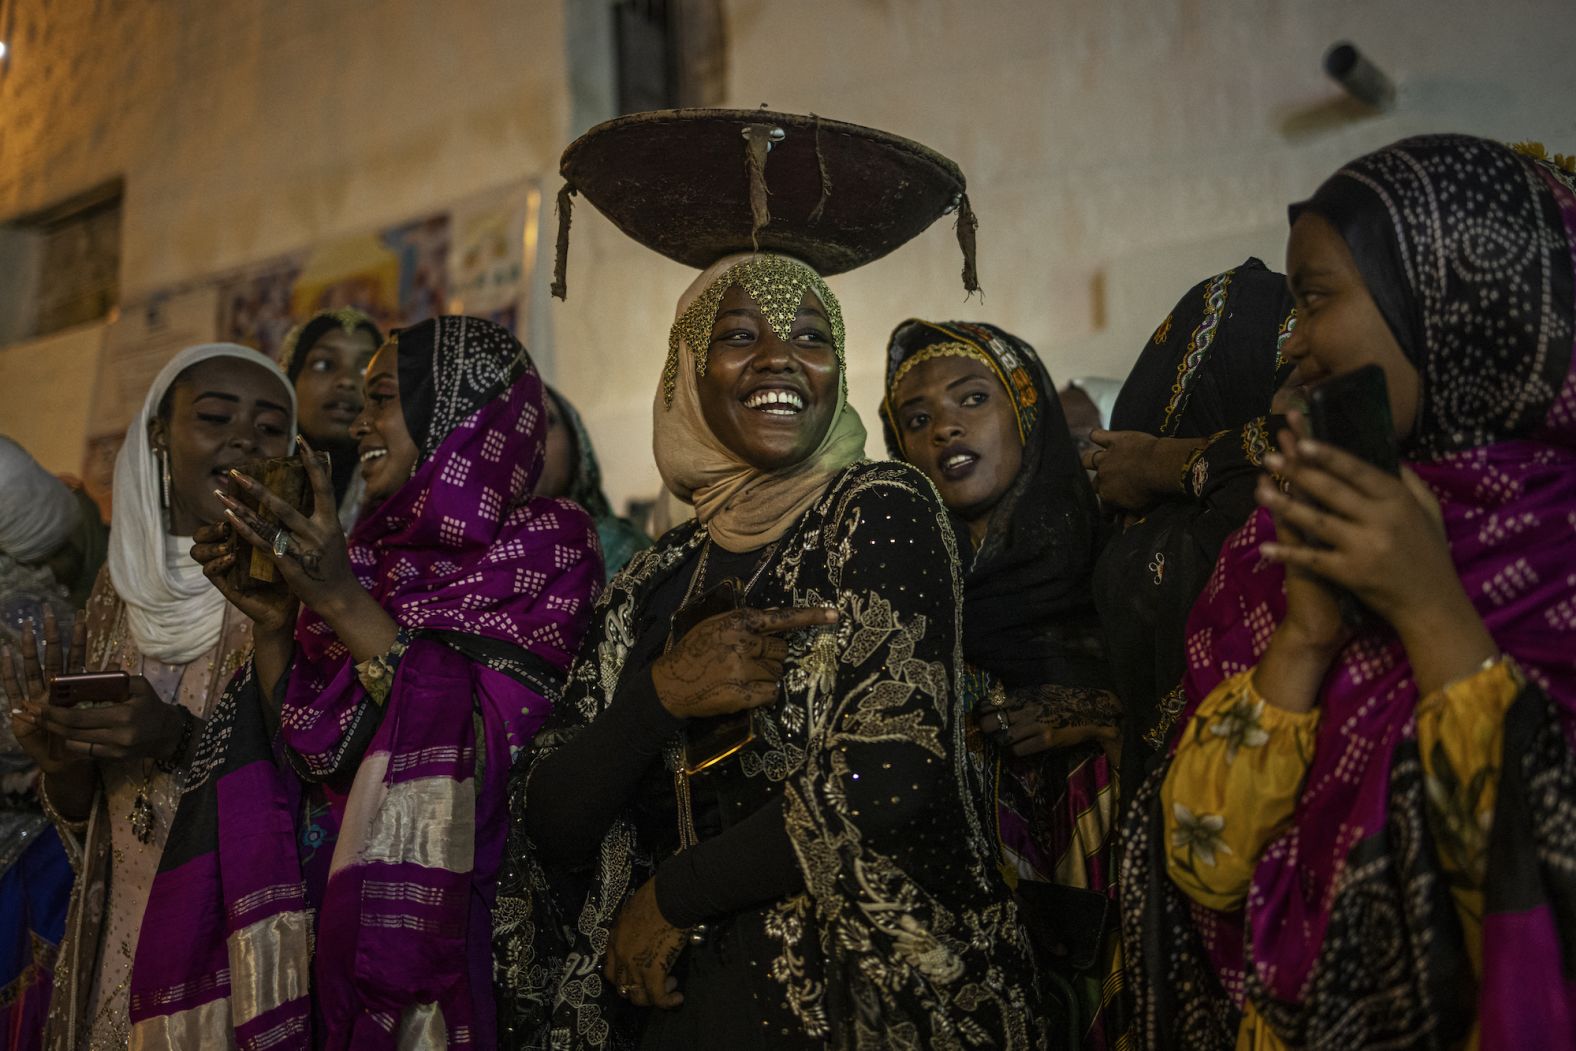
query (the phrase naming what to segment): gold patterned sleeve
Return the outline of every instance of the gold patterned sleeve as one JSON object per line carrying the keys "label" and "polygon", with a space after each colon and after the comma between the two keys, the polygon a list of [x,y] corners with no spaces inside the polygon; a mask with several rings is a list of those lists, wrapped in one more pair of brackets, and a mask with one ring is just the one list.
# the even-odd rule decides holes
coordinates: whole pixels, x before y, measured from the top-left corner
{"label": "gold patterned sleeve", "polygon": [[1224,910],[1241,905],[1262,850],[1290,821],[1312,754],[1319,712],[1295,713],[1270,705],[1255,691],[1251,668],[1224,681],[1206,698],[1184,731],[1160,792],[1165,816],[1167,869],[1174,882],[1191,898],[1209,908]]}
{"label": "gold patterned sleeve", "polygon": [[1426,696],[1417,706],[1417,735],[1425,779],[1428,819],[1439,850],[1441,863],[1453,877],[1450,885],[1458,906],[1468,919],[1480,921],[1488,845],[1501,767],[1505,715],[1526,684],[1514,661],[1501,657],[1472,674]]}

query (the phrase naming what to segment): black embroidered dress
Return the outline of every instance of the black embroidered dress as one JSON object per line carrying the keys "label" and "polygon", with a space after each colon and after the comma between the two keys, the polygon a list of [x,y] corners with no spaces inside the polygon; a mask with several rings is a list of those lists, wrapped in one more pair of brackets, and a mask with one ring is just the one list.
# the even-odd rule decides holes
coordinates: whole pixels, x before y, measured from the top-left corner
{"label": "black embroidered dress", "polygon": [[[996,874],[990,826],[963,749],[964,723],[957,684],[960,589],[955,538],[932,485],[907,464],[861,462],[837,474],[821,499],[760,557],[713,551],[706,584],[724,573],[755,579],[746,603],[753,607],[835,604],[839,623],[790,635],[781,699],[761,710],[757,739],[724,763],[688,780],[699,845],[679,852],[676,768],[680,726],[656,700],[648,675],[707,543],[694,522],[678,528],[635,558],[603,595],[562,703],[516,769],[512,787],[513,824],[496,916],[502,1026],[517,1047],[807,1047],[1017,1048],[1037,1046],[1033,967],[1015,910]],[[706,923],[705,940],[688,947],[675,970],[685,1002],[673,1011],[631,1007],[602,979],[605,949],[619,906],[655,872],[659,906],[674,924]]]}

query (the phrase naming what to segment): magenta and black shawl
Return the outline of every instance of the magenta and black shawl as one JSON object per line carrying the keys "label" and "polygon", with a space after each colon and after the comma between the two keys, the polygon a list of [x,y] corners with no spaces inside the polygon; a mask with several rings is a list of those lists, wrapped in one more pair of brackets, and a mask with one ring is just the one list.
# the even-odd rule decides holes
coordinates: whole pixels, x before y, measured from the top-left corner
{"label": "magenta and black shawl", "polygon": [[[1320,692],[1322,717],[1307,780],[1290,826],[1258,862],[1245,909],[1221,914],[1186,900],[1165,876],[1163,825],[1154,778],[1137,800],[1123,872],[1124,921],[1135,990],[1151,1046],[1231,1048],[1245,998],[1290,1044],[1312,1048],[1458,1047],[1477,1021],[1482,1048],[1576,1047],[1576,829],[1569,816],[1576,789],[1576,545],[1576,370],[1572,370],[1576,307],[1576,196],[1570,176],[1488,140],[1434,135],[1406,140],[1349,164],[1302,206],[1327,218],[1344,237],[1381,311],[1421,376],[1421,412],[1407,449],[1409,464],[1439,497],[1456,571],[1493,637],[1527,674],[1528,685],[1509,710],[1484,888],[1483,974],[1474,976],[1429,822],[1413,712],[1419,696],[1404,650],[1387,626],[1368,626],[1343,651]],[[1283,572],[1258,556],[1274,527],[1262,511],[1228,541],[1188,625],[1190,710],[1229,675],[1255,665],[1284,609]]]}
{"label": "magenta and black shawl", "polygon": [[[208,1047],[230,1028],[240,1048],[393,1048],[421,1033],[455,1047],[492,1046],[493,1015],[489,950],[493,896],[505,825],[503,787],[512,760],[546,718],[585,626],[602,575],[594,528],[584,511],[565,501],[531,498],[542,461],[545,420],[542,383],[521,346],[504,329],[483,320],[444,316],[400,333],[398,361],[403,414],[422,455],[409,483],[363,518],[349,538],[350,559],[362,584],[397,621],[408,644],[385,704],[374,703],[360,684],[351,655],[317,614],[305,609],[297,623],[295,664],[281,691],[280,726],[272,727],[248,665],[237,676],[204,733],[150,901],[133,973],[132,1019],[140,1038],[161,1046]],[[304,872],[297,844],[303,782],[324,782],[334,852],[325,880]]]}

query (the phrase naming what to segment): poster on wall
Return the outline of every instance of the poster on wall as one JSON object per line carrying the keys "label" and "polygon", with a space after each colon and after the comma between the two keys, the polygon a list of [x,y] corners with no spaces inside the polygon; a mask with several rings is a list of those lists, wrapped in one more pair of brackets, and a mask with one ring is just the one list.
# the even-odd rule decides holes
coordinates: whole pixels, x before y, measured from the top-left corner
{"label": "poster on wall", "polygon": [[130,423],[139,414],[147,392],[160,369],[181,349],[194,344],[214,341],[219,286],[210,285],[191,290],[150,296],[142,302],[123,306],[114,322],[107,327],[92,396],[90,425],[83,462],[82,479],[85,489],[99,505],[107,521],[110,516],[114,460]]}
{"label": "poster on wall", "polygon": [[354,307],[371,316],[380,328],[386,329],[402,317],[399,295],[400,285],[400,258],[378,234],[370,233],[336,240],[320,246],[311,252],[295,283],[291,297],[291,314],[298,323],[320,310]]}
{"label": "poster on wall", "polygon": [[399,325],[408,325],[449,312],[449,290],[450,216],[446,213],[386,229],[381,236],[382,242],[397,258]]}
{"label": "poster on wall", "polygon": [[522,186],[456,207],[453,216],[454,241],[450,254],[451,311],[494,321],[524,339],[524,310],[535,256],[541,193],[535,186]]}
{"label": "poster on wall", "polygon": [[298,259],[284,259],[254,268],[220,282],[218,286],[218,316],[216,338],[257,348],[269,357],[276,357],[285,336],[294,323],[292,316],[292,291],[302,266]]}

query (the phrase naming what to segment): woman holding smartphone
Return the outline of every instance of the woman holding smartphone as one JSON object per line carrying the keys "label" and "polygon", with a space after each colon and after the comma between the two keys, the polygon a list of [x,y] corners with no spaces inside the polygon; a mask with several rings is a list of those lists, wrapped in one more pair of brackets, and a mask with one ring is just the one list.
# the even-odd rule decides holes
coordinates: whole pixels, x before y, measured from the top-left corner
{"label": "woman holding smartphone", "polygon": [[1291,484],[1291,495],[1262,480],[1259,512],[1228,541],[1188,626],[1188,709],[1168,770],[1139,793],[1123,873],[1124,923],[1147,1044],[1190,1047],[1576,1047],[1576,993],[1566,977],[1576,952],[1576,827],[1568,816],[1576,791],[1576,663],[1576,559],[1569,540],[1576,507],[1576,375],[1572,363],[1576,176],[1499,144],[1462,135],[1411,138],[1350,163],[1293,210],[1286,269],[1300,319],[1284,351],[1309,385],[1374,364],[1385,373],[1393,428],[1408,468],[1398,476],[1306,435],[1285,432],[1264,465]]}
{"label": "woman holding smartphone", "polygon": [[[180,797],[180,784],[205,718],[250,644],[250,621],[210,587],[189,551],[194,531],[225,516],[215,490],[231,467],[245,460],[288,453],[294,432],[294,394],[282,371],[257,352],[237,345],[208,343],[181,351],[156,377],[119,453],[114,474],[114,519],[107,564],[70,641],[62,638],[52,616],[45,615],[42,665],[32,630],[24,633],[21,652],[6,651],[3,673],[15,737],[42,770],[38,796],[59,830],[77,874],[58,962],[45,1046],[62,1050],[125,1048],[130,1038],[129,978],[148,894]],[[84,669],[127,672],[118,703],[51,704],[50,676]],[[68,679],[55,692],[62,702],[93,692],[86,684],[74,691]]]}
{"label": "woman holding smartphone", "polygon": [[[132,1018],[136,1047],[265,1047],[278,1051],[496,1045],[489,939],[505,830],[505,785],[512,759],[549,715],[603,579],[593,522],[568,500],[533,497],[548,428],[542,383],[523,346],[501,326],[476,318],[444,316],[401,330],[380,348],[366,369],[364,405],[355,425],[366,510],[347,539],[339,525],[329,474],[307,457],[314,507],[299,511],[242,474],[233,479],[272,519],[225,494],[226,526],[199,531],[193,551],[212,583],[254,622],[255,653],[216,707],[216,732],[203,740],[152,893],[132,975]],[[269,559],[287,588],[269,592],[236,591],[229,574],[237,558]]]}

